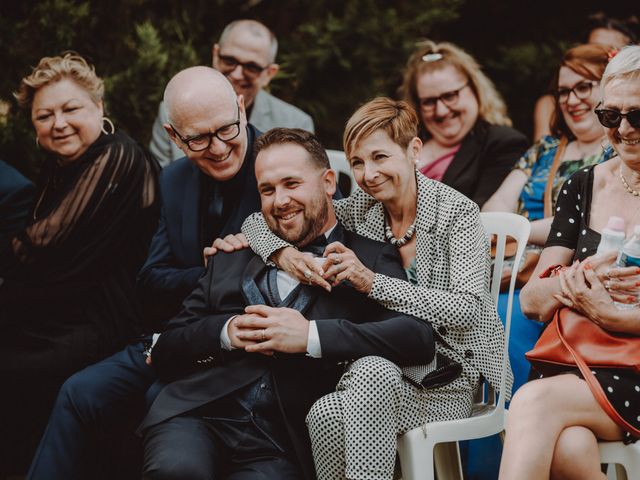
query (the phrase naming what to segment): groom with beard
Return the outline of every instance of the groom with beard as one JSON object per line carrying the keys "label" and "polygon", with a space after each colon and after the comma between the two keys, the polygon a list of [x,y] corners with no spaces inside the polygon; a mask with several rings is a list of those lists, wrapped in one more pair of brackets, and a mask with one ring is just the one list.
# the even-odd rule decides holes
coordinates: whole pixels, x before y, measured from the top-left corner
{"label": "groom with beard", "polygon": [[[400,365],[430,363],[435,352],[431,326],[413,317],[386,309],[345,282],[329,291],[301,284],[287,273],[268,266],[249,249],[229,253],[220,253],[209,259],[207,271],[156,344],[151,355],[153,367],[168,384],[157,397],[140,429],[144,436],[144,478],[157,479],[185,478],[280,479],[315,478],[310,445],[304,422],[306,414],[317,399],[334,390],[347,362],[369,355],[382,356]],[[398,253],[391,245],[376,242],[343,229],[336,219],[331,199],[336,187],[335,174],[330,168],[326,153],[313,134],[299,129],[273,129],[256,140],[256,173],[263,214],[271,230],[300,249],[320,256],[328,243],[338,242],[354,252],[367,268],[386,275],[405,278]]]}

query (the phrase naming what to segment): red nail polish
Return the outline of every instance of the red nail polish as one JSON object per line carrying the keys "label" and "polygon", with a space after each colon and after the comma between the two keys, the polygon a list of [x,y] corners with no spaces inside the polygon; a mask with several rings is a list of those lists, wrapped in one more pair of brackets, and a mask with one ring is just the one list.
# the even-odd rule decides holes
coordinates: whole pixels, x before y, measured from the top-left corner
{"label": "red nail polish", "polygon": [[592,268],[591,264],[589,263],[584,263],[583,266],[584,264],[584,269],[587,270],[591,270]]}
{"label": "red nail polish", "polygon": [[633,301],[637,300],[637,297],[635,296],[630,295],[626,297],[628,301]]}
{"label": "red nail polish", "polygon": [[637,268],[636,269],[636,274],[640,274],[640,267],[639,267]]}
{"label": "red nail polish", "polygon": [[640,282],[636,282],[635,286],[638,287],[640,287]]}

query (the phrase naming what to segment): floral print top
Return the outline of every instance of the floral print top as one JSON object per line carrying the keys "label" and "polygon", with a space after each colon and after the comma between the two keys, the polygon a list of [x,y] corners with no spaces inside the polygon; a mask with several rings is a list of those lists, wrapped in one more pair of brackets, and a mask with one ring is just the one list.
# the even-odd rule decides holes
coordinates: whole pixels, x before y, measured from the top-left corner
{"label": "floral print top", "polygon": [[[518,203],[518,213],[533,221],[544,218],[544,192],[551,167],[560,143],[560,139],[552,136],[545,136],[525,152],[513,168],[521,170],[527,175],[528,179],[520,195]],[[580,159],[561,161],[553,181],[552,192],[552,200],[555,205],[560,190],[565,181],[574,173],[582,168],[603,162],[614,156],[614,150],[608,145],[599,153]]]}

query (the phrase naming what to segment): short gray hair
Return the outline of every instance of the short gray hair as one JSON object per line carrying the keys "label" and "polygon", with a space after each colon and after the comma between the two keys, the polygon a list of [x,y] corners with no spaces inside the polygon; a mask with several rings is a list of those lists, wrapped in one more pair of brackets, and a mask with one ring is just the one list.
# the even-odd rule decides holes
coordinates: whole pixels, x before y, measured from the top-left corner
{"label": "short gray hair", "polygon": [[618,78],[626,78],[630,80],[636,78],[640,77],[640,45],[631,45],[622,48],[611,60],[608,64],[604,72],[601,82],[601,87],[603,91],[607,83],[612,80]]}
{"label": "short gray hair", "polygon": [[230,23],[223,29],[218,42],[221,46],[224,44],[226,38],[233,29],[240,26],[244,27],[255,37],[269,38],[270,46],[270,53],[269,63],[274,63],[276,59],[278,47],[278,42],[274,33],[267,27],[263,24],[255,20],[243,19],[235,20]]}

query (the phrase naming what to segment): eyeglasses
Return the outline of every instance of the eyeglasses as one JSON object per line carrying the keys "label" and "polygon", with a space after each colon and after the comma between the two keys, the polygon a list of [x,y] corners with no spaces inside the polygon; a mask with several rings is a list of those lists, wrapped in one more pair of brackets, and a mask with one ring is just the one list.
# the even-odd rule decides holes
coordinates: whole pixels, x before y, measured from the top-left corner
{"label": "eyeglasses", "polygon": [[191,151],[198,152],[206,150],[210,147],[213,137],[217,138],[223,142],[228,142],[236,138],[240,132],[240,110],[238,105],[238,119],[234,122],[224,126],[211,133],[206,133],[184,138],[171,124],[170,126],[173,131],[178,137]]}
{"label": "eyeglasses", "polygon": [[600,82],[592,81],[584,81],[580,82],[571,88],[559,88],[556,92],[556,96],[558,103],[563,104],[568,102],[570,94],[573,92],[576,98],[581,100],[587,98],[591,95],[593,86],[598,85]]}
{"label": "eyeglasses", "polygon": [[616,110],[610,109],[596,109],[595,112],[600,123],[607,128],[618,128],[622,121],[622,119],[626,117],[630,125],[634,128],[640,128],[640,109],[631,110],[625,113],[622,113]]}
{"label": "eyeglasses", "polygon": [[470,85],[469,84],[468,80],[464,85],[457,89],[446,92],[436,97],[427,97],[419,99],[419,103],[422,109],[426,111],[432,111],[436,109],[437,103],[438,101],[442,101],[442,103],[448,107],[453,107],[457,102],[459,98],[459,93],[465,88]]}
{"label": "eyeglasses", "polygon": [[241,62],[233,56],[218,54],[218,59],[221,61],[219,66],[222,73],[229,73],[236,69],[238,65],[241,66],[245,76],[249,78],[255,78],[268,68],[268,65],[264,67],[254,62]]}

